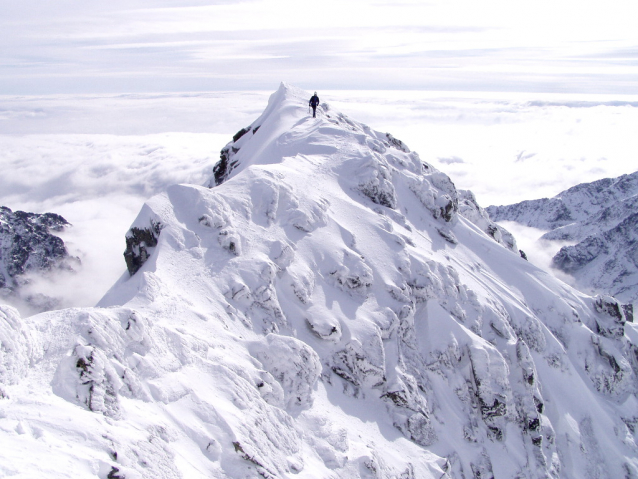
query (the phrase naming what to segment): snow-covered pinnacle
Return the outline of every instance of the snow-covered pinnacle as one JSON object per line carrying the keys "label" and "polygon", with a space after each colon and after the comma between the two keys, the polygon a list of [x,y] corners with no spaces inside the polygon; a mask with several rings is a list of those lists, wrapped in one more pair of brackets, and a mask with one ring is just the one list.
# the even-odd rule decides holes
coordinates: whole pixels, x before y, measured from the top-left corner
{"label": "snow-covered pinnacle", "polygon": [[12,473],[29,467],[49,477],[65,477],[70,466],[98,477],[281,478],[612,478],[638,475],[637,329],[615,299],[585,297],[522,259],[503,233],[485,233],[490,224],[470,194],[457,191],[447,176],[423,162],[403,144],[322,105],[317,120],[307,114],[307,94],[284,84],[273,96],[264,115],[234,141],[233,165],[214,188],[178,184],[148,201],[133,227],[146,230],[160,224],[136,274],[123,276],[96,308],[52,312],[18,321],[13,310],[3,308],[0,323],[2,377],[8,378],[0,396],[0,428],[12,435],[0,448],[0,463]]}

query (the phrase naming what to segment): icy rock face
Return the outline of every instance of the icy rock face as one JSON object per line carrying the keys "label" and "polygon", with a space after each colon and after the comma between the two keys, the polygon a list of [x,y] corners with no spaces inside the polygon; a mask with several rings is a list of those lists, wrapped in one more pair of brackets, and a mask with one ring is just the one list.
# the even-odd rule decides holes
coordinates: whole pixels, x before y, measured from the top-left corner
{"label": "icy rock face", "polygon": [[[238,153],[242,145],[248,138],[256,133],[260,126],[249,126],[240,130],[233,136],[233,140],[226,145],[220,152],[220,161],[216,163],[213,169],[214,175],[207,186],[213,187],[222,183],[227,179],[233,170],[237,167],[239,160],[235,158],[236,153]],[[244,139],[240,141],[243,137]]]}
{"label": "icy rock face", "polygon": [[124,253],[123,253],[128,271],[131,276],[135,274],[144,264],[149,258],[152,252],[157,245],[162,226],[162,224],[154,218],[149,218],[148,223],[146,224],[135,225],[130,228],[125,237],[126,243],[126,248]]}
{"label": "icy rock face", "polygon": [[515,221],[525,225],[549,230],[542,239],[575,241],[576,245],[563,247],[553,258],[553,266],[574,276],[578,284],[584,291],[610,294],[626,302],[638,302],[638,194],[638,172],[616,178],[600,180],[575,186],[550,199],[533,200],[505,206],[491,206],[486,209],[493,221]]}
{"label": "icy rock face", "polygon": [[14,212],[6,207],[0,207],[0,289],[10,292],[20,286],[21,276],[30,271],[46,271],[56,267],[69,268],[71,263],[63,261],[71,259],[61,238],[53,235],[49,231],[61,231],[70,225],[62,216],[52,213],[38,214],[19,211]]}
{"label": "icy rock face", "polygon": [[[0,395],[0,426],[11,438],[0,437],[0,464],[9,471],[34,470],[49,477],[66,477],[59,461],[98,477],[333,478],[612,478],[638,475],[637,330],[624,308],[611,298],[592,298],[575,291],[520,258],[518,252],[485,231],[481,211],[442,174],[391,138],[324,106],[318,119],[307,117],[307,93],[282,84],[257,122],[258,133],[243,133],[234,170],[215,188],[178,184],[148,201],[132,226],[141,229],[161,223],[161,231],[137,273],[119,280],[95,308],[65,310],[19,319],[10,310],[0,328],[3,349],[17,354],[0,356],[3,378],[9,378]],[[379,191],[393,192],[393,203],[385,205],[360,187],[378,181]]]}

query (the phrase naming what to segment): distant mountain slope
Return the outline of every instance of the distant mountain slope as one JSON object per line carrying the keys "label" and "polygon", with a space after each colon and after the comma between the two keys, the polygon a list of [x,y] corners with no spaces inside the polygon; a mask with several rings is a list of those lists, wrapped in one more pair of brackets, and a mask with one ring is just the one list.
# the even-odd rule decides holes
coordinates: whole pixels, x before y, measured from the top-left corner
{"label": "distant mountain slope", "polygon": [[638,191],[638,172],[612,179],[608,178],[589,183],[580,184],[568,189],[549,199],[528,200],[516,204],[503,206],[489,206],[486,210],[493,221],[514,221],[528,226],[551,231],[546,235],[546,239],[581,240],[588,236],[602,232],[614,226],[636,210]]}
{"label": "distant mountain slope", "polygon": [[145,203],[127,236],[126,260],[129,270],[95,307],[54,311],[21,319],[13,308],[0,307],[0,465],[7,476],[113,478],[460,479],[607,479],[638,477],[638,332],[630,310],[610,297],[590,297],[573,289],[521,258],[511,238],[487,219],[470,192],[458,192],[448,176],[423,161],[400,141],[321,105],[317,120],[307,114],[308,93],[284,84],[271,97],[264,114],[225,148],[226,170],[217,167],[210,186],[174,185]]}
{"label": "distant mountain slope", "polygon": [[612,179],[605,179],[575,186],[550,199],[532,200],[505,206],[491,206],[486,209],[493,221],[514,221],[524,225],[549,230],[541,239],[577,241],[577,245],[564,247],[553,258],[554,266],[574,276],[580,288],[589,292],[597,291],[613,295],[623,301],[638,302],[638,230],[636,216],[638,209],[638,172]]}
{"label": "distant mountain slope", "polygon": [[[25,273],[40,273],[50,271],[56,268],[69,268],[71,259],[62,239],[50,233],[50,231],[60,231],[71,225],[62,217],[53,213],[38,214],[12,210],[0,205],[0,297],[9,298],[20,296],[20,286],[25,284]],[[35,297],[21,297],[34,308],[41,311],[52,308],[55,304],[55,299],[41,296]]]}
{"label": "distant mountain slope", "polygon": [[574,275],[580,284],[598,291],[604,291],[624,301],[638,303],[638,211],[625,218],[617,225],[604,232],[589,236],[574,246],[563,247],[553,258],[553,264],[563,271]]}

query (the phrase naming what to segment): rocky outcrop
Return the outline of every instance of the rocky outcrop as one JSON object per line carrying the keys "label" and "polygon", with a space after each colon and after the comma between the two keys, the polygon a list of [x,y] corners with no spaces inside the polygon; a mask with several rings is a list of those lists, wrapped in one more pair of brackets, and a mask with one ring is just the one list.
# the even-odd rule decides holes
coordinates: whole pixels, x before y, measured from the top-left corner
{"label": "rocky outcrop", "polygon": [[27,302],[36,310],[45,310],[55,308],[56,300],[40,294],[21,298],[21,287],[28,283],[27,273],[43,274],[58,269],[71,270],[79,263],[80,259],[70,256],[62,239],[50,232],[60,232],[71,225],[62,216],[52,213],[37,214],[20,211],[13,211],[6,207],[0,207],[0,296],[19,298]]}
{"label": "rocky outcrop", "polygon": [[226,145],[220,152],[220,160],[213,166],[213,176],[207,186],[210,188],[217,186],[227,180],[231,173],[239,164],[239,160],[234,157],[239,151],[243,143],[247,139],[246,134],[250,137],[254,135],[259,130],[259,126],[243,128],[234,135],[233,140]]}
{"label": "rocky outcrop", "polygon": [[132,227],[126,235],[126,248],[124,256],[127,268],[131,276],[137,272],[149,258],[152,250],[157,244],[161,229],[161,223],[151,220],[149,227]]}

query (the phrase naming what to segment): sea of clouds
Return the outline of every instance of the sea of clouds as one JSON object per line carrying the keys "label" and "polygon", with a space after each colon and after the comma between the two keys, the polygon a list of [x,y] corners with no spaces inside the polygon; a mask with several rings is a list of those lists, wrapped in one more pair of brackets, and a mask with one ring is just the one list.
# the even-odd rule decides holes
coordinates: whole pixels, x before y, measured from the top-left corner
{"label": "sea of clouds", "polygon": [[[176,183],[205,184],[222,148],[239,129],[250,124],[266,106],[269,92],[219,92],[153,94],[0,96],[0,204],[15,210],[61,213],[74,226],[61,234],[71,253],[83,261],[77,272],[33,279],[30,292],[41,292],[61,298],[60,306],[93,306],[116,280],[126,272],[123,256],[124,236],[145,200]],[[319,91],[320,100],[375,129],[390,132],[420,154],[421,158],[448,174],[459,188],[473,190],[482,206],[553,196],[576,184],[633,172],[637,164],[638,97],[532,94],[458,93],[393,91]],[[532,231],[509,224],[531,261],[546,268],[560,244],[538,244],[542,231]]]}

